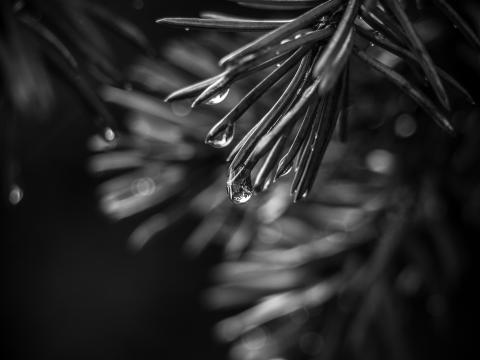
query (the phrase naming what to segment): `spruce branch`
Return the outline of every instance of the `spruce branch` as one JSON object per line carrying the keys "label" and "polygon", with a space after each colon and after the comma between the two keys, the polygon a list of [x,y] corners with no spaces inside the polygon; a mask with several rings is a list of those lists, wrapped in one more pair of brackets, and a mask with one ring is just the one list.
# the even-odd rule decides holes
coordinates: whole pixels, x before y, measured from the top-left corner
{"label": "spruce branch", "polygon": [[[400,0],[371,1],[349,0],[307,1],[236,1],[245,6],[278,10],[303,10],[302,15],[286,20],[267,20],[240,18],[228,15],[206,13],[203,18],[161,18],[157,23],[195,29],[231,31],[269,31],[263,35],[221,58],[219,64],[224,71],[209,79],[176,91],[166,98],[167,102],[190,97],[194,98],[192,105],[223,100],[227,91],[240,79],[250,75],[261,69],[270,69],[270,75],[255,87],[224,117],[208,133],[206,142],[212,144],[212,138],[233,137],[236,126],[246,108],[252,105],[261,94],[277,86],[281,78],[285,83],[283,92],[270,109],[235,146],[228,158],[230,178],[226,181],[233,202],[244,197],[235,198],[235,189],[244,193],[261,192],[267,189],[271,182],[283,175],[295,158],[292,192],[294,202],[308,195],[333,130],[341,125],[344,138],[347,122],[344,99],[333,105],[332,98],[346,98],[347,76],[351,55],[357,53],[367,66],[379,71],[416,101],[434,121],[449,133],[454,133],[450,122],[451,98],[445,85],[450,86],[463,95],[467,101],[474,102],[469,92],[448,73],[436,66]],[[478,36],[467,22],[445,1],[433,1],[454,24],[472,45],[477,46],[479,42]],[[404,75],[368,54],[368,46],[370,42],[391,53],[409,66],[408,74]],[[321,114],[313,120],[305,120],[304,114],[313,112]],[[314,147],[311,139],[319,136],[319,130],[322,134]],[[229,141],[221,143],[224,147],[231,145]],[[279,163],[285,156],[289,162]],[[300,84],[299,80],[303,75],[306,80]],[[308,123],[310,129],[301,126]]]}

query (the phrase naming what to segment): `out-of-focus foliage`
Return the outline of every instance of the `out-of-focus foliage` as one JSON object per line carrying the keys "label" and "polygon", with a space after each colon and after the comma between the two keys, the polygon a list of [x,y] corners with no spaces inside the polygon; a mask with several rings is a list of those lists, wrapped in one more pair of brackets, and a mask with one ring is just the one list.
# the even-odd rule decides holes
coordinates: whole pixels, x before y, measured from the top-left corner
{"label": "out-of-focus foliage", "polygon": [[[468,256],[463,252],[465,242],[472,241],[465,229],[474,229],[478,235],[478,177],[473,176],[472,166],[479,163],[477,109],[467,105],[464,110],[455,111],[452,117],[457,133],[454,138],[437,129],[410,99],[385,83],[382,77],[365,69],[354,59],[351,63],[351,102],[347,109],[349,117],[349,139],[345,144],[340,141],[340,128],[334,133],[310,196],[301,203],[290,205],[287,180],[279,179],[279,184],[239,207],[228,201],[224,188],[223,158],[227,155],[202,143],[204,131],[242,97],[252,80],[246,79],[231,89],[228,97],[214,105],[201,105],[193,112],[187,100],[165,104],[160,99],[172,89],[217,71],[214,58],[240,40],[216,35],[199,36],[193,41],[174,42],[164,50],[162,59],[157,62],[143,60],[133,67],[130,74],[135,91],[108,87],[103,92],[104,99],[127,109],[126,132],[112,145],[93,138],[91,146],[98,151],[90,163],[92,171],[110,179],[100,185],[101,207],[115,220],[137,215],[141,223],[131,237],[132,248],[139,249],[155,234],[184,219],[186,214],[196,214],[200,220],[185,247],[196,253],[213,240],[222,240],[226,258],[213,272],[214,286],[204,294],[206,305],[226,315],[216,328],[218,339],[232,343],[231,359],[316,358],[388,358],[409,359],[422,356],[418,351],[428,339],[442,339],[449,324],[451,301]],[[240,137],[267,111],[278,89],[273,89],[249,110],[237,130]],[[402,63],[383,49],[372,47],[368,51],[402,69]],[[444,35],[443,29],[429,27],[432,42]]]}
{"label": "out-of-focus foliage", "polygon": [[0,109],[5,120],[2,143],[6,153],[5,178],[11,203],[16,204],[21,200],[22,190],[17,183],[19,169],[14,151],[17,127],[14,122],[24,119],[45,119],[49,117],[57,96],[55,81],[62,81],[80,98],[84,106],[91,110],[95,124],[102,135],[108,140],[113,140],[115,125],[113,117],[98,95],[97,87],[102,84],[124,85],[125,80],[118,67],[119,63],[110,44],[113,35],[133,44],[144,52],[150,52],[148,41],[142,33],[134,26],[95,1],[85,0],[0,0]]}

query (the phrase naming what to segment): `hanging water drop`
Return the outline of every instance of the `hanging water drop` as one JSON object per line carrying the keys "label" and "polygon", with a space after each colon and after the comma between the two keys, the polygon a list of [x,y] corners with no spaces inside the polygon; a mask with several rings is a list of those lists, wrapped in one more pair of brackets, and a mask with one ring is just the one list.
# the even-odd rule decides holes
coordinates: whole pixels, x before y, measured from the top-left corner
{"label": "hanging water drop", "polygon": [[112,128],[108,127],[104,130],[103,136],[106,141],[111,142],[115,140],[116,139],[116,135]]}
{"label": "hanging water drop", "polygon": [[12,205],[17,205],[22,201],[23,197],[23,190],[17,185],[15,184],[11,186],[11,187],[9,195],[9,200]]}
{"label": "hanging water drop", "polygon": [[236,171],[231,173],[227,181],[227,192],[232,202],[236,204],[241,204],[245,203],[252,197],[253,191],[250,175],[250,170],[246,170],[245,168],[241,167]]}
{"label": "hanging water drop", "polygon": [[228,88],[223,91],[218,93],[213,97],[209,99],[206,103],[208,105],[215,105],[220,103],[224,101],[228,95],[229,91],[229,89]]}
{"label": "hanging water drop", "polygon": [[222,131],[216,132],[212,135],[208,134],[205,143],[215,148],[223,148],[229,145],[232,141],[234,136],[235,130],[235,124],[233,123],[229,123]]}

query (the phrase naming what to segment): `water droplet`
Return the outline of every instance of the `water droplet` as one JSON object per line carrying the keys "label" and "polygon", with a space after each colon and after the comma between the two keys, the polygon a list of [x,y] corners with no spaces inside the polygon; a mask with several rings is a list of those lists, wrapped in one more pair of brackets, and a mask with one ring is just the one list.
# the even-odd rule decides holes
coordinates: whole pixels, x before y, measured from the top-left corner
{"label": "water droplet", "polygon": [[156,190],[156,185],[153,179],[149,177],[144,177],[146,178],[140,178],[133,181],[131,186],[133,187],[131,189],[134,194],[141,196],[148,196],[153,194]]}
{"label": "water droplet", "polygon": [[370,42],[369,46],[372,47],[374,47],[376,45],[372,42]]}
{"label": "water droplet", "polygon": [[296,34],[294,37],[294,39],[298,39],[302,37],[302,34]]}
{"label": "water droplet", "polygon": [[395,122],[394,129],[396,135],[403,138],[407,138],[412,136],[416,131],[417,129],[417,125],[415,120],[411,115],[407,114],[403,114],[399,116],[398,116]]}
{"label": "water droplet", "polygon": [[253,192],[250,175],[250,170],[240,167],[236,172],[231,172],[227,181],[227,192],[232,202],[236,204],[242,204],[247,202],[252,196]]}
{"label": "water droplet", "polygon": [[252,351],[261,349],[266,345],[269,335],[263,328],[259,327],[251,331],[242,337],[241,344],[247,349]]}
{"label": "water droplet", "polygon": [[190,28],[189,27],[185,27],[185,31],[188,31],[186,32],[190,31]]}
{"label": "water droplet", "polygon": [[279,63],[277,63],[276,66],[278,68],[282,65]]}
{"label": "water droplet", "polygon": [[16,1],[13,5],[13,10],[14,12],[18,12],[22,10],[25,6],[25,2],[22,0],[18,0],[20,1]]}
{"label": "water droplet", "polygon": [[382,174],[388,174],[392,172],[394,167],[394,157],[392,153],[388,151],[381,149],[375,149],[368,154],[366,158],[366,163],[368,167],[371,171],[376,172]]}
{"label": "water droplet", "polygon": [[220,103],[224,101],[227,97],[229,93],[229,89],[228,88],[223,91],[218,93],[213,97],[209,99],[206,103],[208,105],[215,105]]}
{"label": "water droplet", "polygon": [[115,140],[116,139],[116,135],[112,128],[108,127],[104,130],[103,136],[106,141],[111,142]]}
{"label": "water droplet", "polygon": [[234,136],[235,130],[235,124],[233,123],[229,123],[226,127],[221,130],[223,131],[216,132],[212,135],[214,136],[207,135],[206,144],[216,148],[223,148],[229,145],[232,141]]}
{"label": "water droplet", "polygon": [[15,184],[11,187],[9,195],[9,200],[12,205],[17,205],[22,201],[23,197],[23,190],[17,185]]}
{"label": "water droplet", "polygon": [[291,40],[287,38],[285,39],[284,39],[279,43],[281,44],[285,44],[289,42]]}

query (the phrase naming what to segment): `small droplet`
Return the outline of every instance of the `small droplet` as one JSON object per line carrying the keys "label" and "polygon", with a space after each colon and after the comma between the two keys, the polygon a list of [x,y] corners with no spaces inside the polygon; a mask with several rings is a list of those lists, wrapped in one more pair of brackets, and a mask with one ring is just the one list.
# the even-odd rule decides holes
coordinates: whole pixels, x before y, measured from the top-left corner
{"label": "small droplet", "polygon": [[232,172],[229,177],[227,181],[227,192],[232,202],[236,204],[241,204],[245,203],[252,197],[253,191],[250,175],[250,170],[246,170],[245,168],[241,167],[236,172]]}
{"label": "small droplet", "polygon": [[111,142],[115,140],[116,139],[116,135],[112,128],[108,127],[104,129],[104,139],[109,142]]}
{"label": "small droplet", "polygon": [[253,351],[262,349],[266,345],[269,335],[263,328],[259,327],[249,332],[242,337],[241,344],[248,350]]}
{"label": "small droplet", "polygon": [[281,44],[285,44],[289,42],[291,40],[287,38],[285,39],[284,39],[279,43]]}
{"label": "small droplet", "polygon": [[371,171],[376,172],[382,174],[388,174],[392,172],[394,167],[394,157],[392,153],[388,151],[381,149],[375,149],[368,154],[366,158],[366,162],[367,166]]}
{"label": "small droplet", "polygon": [[18,12],[22,10],[25,6],[25,2],[22,0],[18,0],[20,1],[16,1],[13,5],[13,10],[14,12]]}
{"label": "small droplet", "polygon": [[370,42],[369,46],[372,47],[374,47],[376,45],[372,42]]}
{"label": "small droplet", "polygon": [[232,141],[234,136],[235,130],[235,124],[233,123],[229,123],[223,130],[214,134],[211,134],[214,136],[209,136],[210,134],[207,137],[205,143],[215,148],[223,148],[229,145]]}
{"label": "small droplet", "polygon": [[298,39],[302,37],[302,34],[296,34],[294,37],[294,39]]}
{"label": "small droplet", "polygon": [[134,194],[141,196],[148,196],[154,194],[156,190],[156,185],[153,179],[149,177],[144,177],[146,178],[140,178],[133,181],[131,186],[133,187],[131,189]]}
{"label": "small droplet", "polygon": [[403,138],[407,138],[412,136],[416,131],[417,129],[417,125],[415,120],[411,115],[407,114],[403,114],[399,116],[398,116],[395,122],[394,129],[396,135]]}
{"label": "small droplet", "polygon": [[276,66],[278,68],[282,65],[279,63],[277,63]]}
{"label": "small droplet", "polygon": [[9,200],[12,205],[17,205],[22,201],[23,197],[23,190],[17,185],[15,184],[11,187],[9,195]]}
{"label": "small droplet", "polygon": [[229,93],[229,89],[228,88],[223,91],[218,93],[213,97],[209,99],[206,103],[208,105],[215,105],[220,103],[224,101],[227,97]]}
{"label": "small droplet", "polygon": [[185,27],[185,31],[188,31],[186,32],[190,31],[190,28],[189,27]]}

